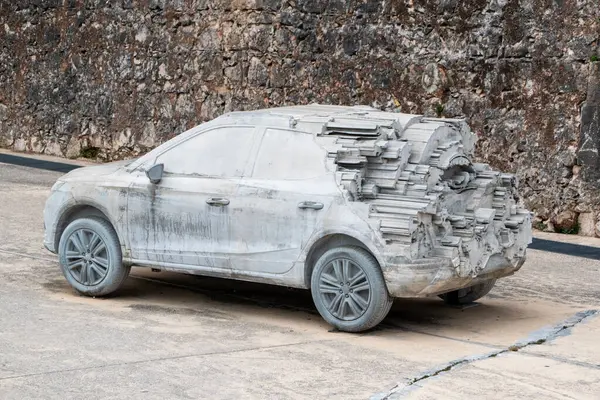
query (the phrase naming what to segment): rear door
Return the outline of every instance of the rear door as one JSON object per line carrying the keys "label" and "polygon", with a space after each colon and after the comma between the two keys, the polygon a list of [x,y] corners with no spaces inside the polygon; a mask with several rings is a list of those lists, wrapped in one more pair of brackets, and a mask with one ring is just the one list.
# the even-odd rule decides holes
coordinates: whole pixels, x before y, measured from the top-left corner
{"label": "rear door", "polygon": [[254,273],[282,274],[290,270],[309,239],[318,227],[322,226],[327,212],[332,202],[340,193],[333,174],[326,167],[327,151],[318,145],[311,134],[291,130],[267,128],[264,133],[254,161],[250,164],[241,181],[238,189],[236,204],[231,210],[235,220],[233,235],[241,239],[231,259],[232,269]]}

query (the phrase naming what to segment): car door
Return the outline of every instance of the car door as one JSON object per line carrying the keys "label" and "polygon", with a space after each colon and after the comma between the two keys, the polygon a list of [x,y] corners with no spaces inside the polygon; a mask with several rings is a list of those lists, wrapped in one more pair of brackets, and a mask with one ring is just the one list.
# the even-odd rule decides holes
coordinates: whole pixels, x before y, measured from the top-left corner
{"label": "car door", "polygon": [[303,248],[315,230],[322,225],[326,214],[333,200],[341,195],[333,174],[326,168],[327,152],[315,142],[311,134],[299,132],[292,130],[267,128],[264,133],[255,159],[244,175],[238,189],[236,206],[230,211],[235,215],[234,235],[243,239],[231,259],[232,269],[254,273],[281,274],[289,271],[298,259]]}
{"label": "car door", "polygon": [[221,270],[230,268],[229,257],[232,248],[236,247],[232,231],[233,219],[229,211],[241,177],[248,161],[257,130],[251,126],[231,126],[214,128],[199,134],[157,155],[155,160],[141,169],[145,169],[155,164],[164,164],[164,173],[161,181],[153,185],[140,169],[129,189],[127,213],[129,246],[132,259],[161,264],[180,265],[185,269],[197,268]]}

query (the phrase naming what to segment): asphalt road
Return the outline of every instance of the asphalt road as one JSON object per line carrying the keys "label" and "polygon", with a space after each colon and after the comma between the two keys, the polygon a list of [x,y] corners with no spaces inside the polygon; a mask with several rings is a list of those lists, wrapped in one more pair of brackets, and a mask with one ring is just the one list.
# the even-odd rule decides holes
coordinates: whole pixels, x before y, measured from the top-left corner
{"label": "asphalt road", "polygon": [[199,399],[366,399],[371,398],[462,399],[467,398],[600,399],[600,390],[600,296],[598,251],[600,241],[561,235],[539,235],[540,243],[559,253],[530,249],[528,260],[519,273],[500,282],[491,294],[472,307],[450,308],[437,299],[397,300],[388,318],[374,331],[359,335],[334,332],[318,316],[306,291],[208,278],[135,269],[120,294],[106,299],[83,298],[72,292],[59,271],[55,256],[42,249],[42,208],[49,189],[61,172],[0,163],[0,399]]}

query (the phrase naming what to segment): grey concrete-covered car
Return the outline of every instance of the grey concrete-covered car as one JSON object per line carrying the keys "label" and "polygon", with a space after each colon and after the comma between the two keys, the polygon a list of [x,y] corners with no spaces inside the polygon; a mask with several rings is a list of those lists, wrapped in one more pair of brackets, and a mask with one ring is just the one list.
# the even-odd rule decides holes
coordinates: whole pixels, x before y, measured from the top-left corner
{"label": "grey concrete-covered car", "polygon": [[472,162],[475,137],[464,121],[382,112],[372,108],[311,105],[229,113],[193,128],[135,160],[78,169],[58,179],[45,206],[45,247],[59,255],[61,267],[68,282],[83,295],[100,296],[116,291],[127,276],[131,265],[311,289],[318,312],[332,325],[344,331],[361,331],[377,325],[387,314],[394,298],[438,295],[451,304],[471,302],[487,294],[498,278],[511,275],[522,266],[531,236],[531,214],[518,205],[515,177]]}

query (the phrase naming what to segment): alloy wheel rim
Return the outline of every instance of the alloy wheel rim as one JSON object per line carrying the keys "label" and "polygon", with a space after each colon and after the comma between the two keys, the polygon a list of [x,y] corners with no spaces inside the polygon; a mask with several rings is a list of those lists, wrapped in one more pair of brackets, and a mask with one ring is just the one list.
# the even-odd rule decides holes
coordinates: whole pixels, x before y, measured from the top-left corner
{"label": "alloy wheel rim", "polygon": [[343,258],[338,258],[328,263],[323,269],[319,278],[319,294],[328,311],[335,317],[341,320],[348,321],[357,319],[364,315],[368,308],[371,298],[371,286],[365,271],[357,264],[351,260]]}
{"label": "alloy wheel rim", "polygon": [[109,252],[105,242],[98,234],[88,229],[79,229],[71,234],[67,239],[66,258],[68,273],[79,283],[88,286],[94,286],[101,282],[107,275],[110,269]]}

